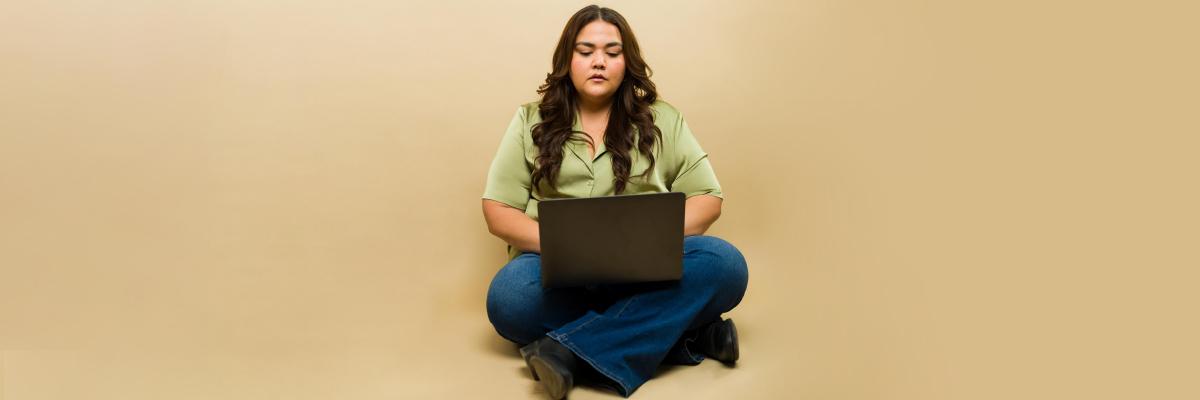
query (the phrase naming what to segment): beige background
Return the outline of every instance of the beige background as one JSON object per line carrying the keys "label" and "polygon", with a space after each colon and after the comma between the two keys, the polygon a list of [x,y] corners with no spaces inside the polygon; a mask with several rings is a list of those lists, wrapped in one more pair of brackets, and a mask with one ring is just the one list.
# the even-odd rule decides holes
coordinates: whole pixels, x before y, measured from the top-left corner
{"label": "beige background", "polygon": [[[504,260],[504,244],[486,233],[479,207],[486,169],[515,106],[534,99],[561,27],[582,2],[105,1],[15,1],[0,2],[0,399],[245,399],[538,398],[542,395],[511,347],[490,330],[482,304],[488,281]],[[713,363],[667,370],[636,393],[635,398],[979,399],[1197,398],[1200,373],[1196,290],[1200,228],[1197,9],[1188,2],[946,1],[613,2],[637,32],[662,96],[683,111],[711,158],[728,197],[723,216],[710,232],[736,243],[748,257],[752,279],[743,304],[731,314],[741,327],[743,361],[732,371]],[[609,393],[584,388],[574,398],[616,398]]]}

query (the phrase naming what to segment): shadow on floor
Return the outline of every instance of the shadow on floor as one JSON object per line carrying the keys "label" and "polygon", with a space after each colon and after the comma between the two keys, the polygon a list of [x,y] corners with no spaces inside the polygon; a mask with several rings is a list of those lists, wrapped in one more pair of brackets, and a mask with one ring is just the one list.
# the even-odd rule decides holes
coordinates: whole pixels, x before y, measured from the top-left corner
{"label": "shadow on floor", "polygon": [[517,359],[521,358],[518,345],[498,335],[496,332],[488,330],[481,334],[482,347],[489,353]]}

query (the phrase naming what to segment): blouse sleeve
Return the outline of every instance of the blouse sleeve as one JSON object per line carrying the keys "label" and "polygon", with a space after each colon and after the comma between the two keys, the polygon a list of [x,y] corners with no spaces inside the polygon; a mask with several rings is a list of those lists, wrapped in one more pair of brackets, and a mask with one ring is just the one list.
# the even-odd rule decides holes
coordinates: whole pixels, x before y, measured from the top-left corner
{"label": "blouse sleeve", "polygon": [[675,128],[677,135],[674,145],[677,159],[680,166],[679,172],[673,181],[670,190],[676,192],[683,192],[688,197],[706,194],[724,199],[724,196],[716,176],[705,153],[691,131],[683,116],[679,115]]}
{"label": "blouse sleeve", "polygon": [[531,169],[526,160],[524,146],[525,116],[522,108],[518,108],[517,112],[512,119],[500,143],[488,173],[485,191],[482,198],[494,200],[524,211],[528,203],[531,192]]}

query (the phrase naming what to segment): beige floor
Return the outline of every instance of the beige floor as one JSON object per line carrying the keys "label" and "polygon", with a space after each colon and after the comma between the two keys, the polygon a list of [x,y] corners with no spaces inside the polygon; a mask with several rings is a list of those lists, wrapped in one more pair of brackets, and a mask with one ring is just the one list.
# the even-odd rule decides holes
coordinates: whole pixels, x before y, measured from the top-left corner
{"label": "beige floor", "polygon": [[[227,290],[222,296],[186,299],[201,309],[179,310],[178,298],[159,298],[174,305],[167,306],[130,301],[121,305],[125,311],[72,317],[70,322],[86,332],[60,332],[44,337],[30,337],[30,342],[46,344],[40,348],[4,351],[3,356],[3,400],[88,398],[93,399],[175,399],[344,398],[367,399],[404,398],[544,398],[540,388],[530,377],[514,346],[493,332],[482,309],[481,281],[462,282],[471,287],[415,294],[423,288],[398,286],[393,290],[370,291],[386,285],[366,283],[374,278],[364,276],[345,283],[332,278],[289,279],[287,284],[258,281],[236,290],[232,284],[209,281],[192,283]],[[743,361],[732,369],[710,360],[696,367],[668,367],[635,394],[637,398],[723,398],[753,394],[766,397],[834,389],[818,382],[827,369],[799,344],[816,330],[804,330],[794,321],[770,321],[770,310],[788,306],[789,301],[773,301],[755,278],[741,307],[728,315],[736,319],[741,330]],[[572,398],[619,398],[613,393],[583,386],[572,393]],[[44,315],[25,322],[53,325],[57,318]],[[191,314],[187,311],[206,311],[208,315]],[[399,274],[382,273],[392,280]]]}
{"label": "beige floor", "polygon": [[[442,272],[393,267],[388,257],[337,264],[327,259],[341,253],[338,246],[288,256],[284,250],[301,250],[289,244],[263,249],[274,255],[255,264],[221,263],[135,268],[75,272],[78,280],[51,271],[29,272],[22,278],[33,287],[9,286],[9,296],[40,306],[37,312],[10,315],[9,342],[23,345],[3,351],[3,400],[52,399],[236,399],[539,398],[544,397],[516,353],[516,347],[494,334],[484,315],[483,298],[488,278],[504,257],[501,245],[480,229],[465,236],[479,251],[443,252],[452,267]],[[696,367],[672,367],[642,387],[634,396],[648,398],[936,398],[941,386],[928,384],[947,371],[944,352],[923,358],[916,352],[933,341],[901,330],[923,329],[884,309],[857,315],[862,307],[888,307],[861,293],[838,295],[823,286],[853,289],[854,284],[828,269],[826,277],[767,249],[786,248],[785,241],[752,242],[740,246],[750,262],[751,278],[746,298],[732,314],[741,332],[742,361],[732,370],[710,360]],[[612,393],[580,387],[573,398],[616,398]],[[428,242],[435,252],[449,250],[450,243]],[[462,215],[464,224],[478,216]],[[213,261],[220,254],[199,257]]]}
{"label": "beige floor", "polygon": [[[59,275],[51,268],[25,273],[19,286],[8,280],[7,297],[38,306],[37,312],[20,313],[8,308],[7,342],[18,344],[3,351],[3,400],[49,399],[394,399],[395,398],[542,398],[512,346],[492,332],[483,310],[483,292],[503,248],[480,229],[463,236],[471,249],[456,252],[452,241],[427,241],[431,254],[440,254],[444,269],[397,268],[400,251],[380,251],[377,258],[355,259],[349,250],[364,248],[360,241],[321,247],[322,242],[267,245],[250,253],[270,254],[267,258],[236,256],[237,263],[219,251],[197,256],[204,263],[148,264],[122,269],[74,269],[74,276]],[[734,370],[707,361],[698,367],[676,367],[649,382],[634,395],[644,399],[813,398],[813,399],[1124,398],[1141,389],[1127,382],[1157,382],[1185,377],[1187,368],[1176,369],[1177,377],[1135,369],[1136,364],[1106,364],[1110,357],[1145,361],[1136,349],[1107,346],[1108,340],[1134,333],[1115,325],[1098,336],[1086,336],[1076,326],[1090,326],[1086,316],[1068,316],[1060,304],[1039,309],[1008,294],[1002,275],[963,289],[955,284],[974,281],[972,277],[944,272],[954,279],[938,282],[900,257],[875,258],[838,251],[838,243],[804,252],[804,243],[749,234],[723,235],[738,243],[750,262],[751,280],[745,300],[730,316],[739,322],[743,359]],[[581,388],[573,398],[616,398],[614,394]],[[1128,381],[1095,384],[1093,377],[1119,373]],[[171,261],[154,250],[141,253],[152,261]],[[77,252],[42,256],[69,259],[81,256]],[[1178,344],[1186,330],[1165,333]],[[439,261],[438,257],[416,257],[418,263]],[[463,214],[461,221],[471,225],[476,215]],[[823,258],[836,252],[840,261]]]}

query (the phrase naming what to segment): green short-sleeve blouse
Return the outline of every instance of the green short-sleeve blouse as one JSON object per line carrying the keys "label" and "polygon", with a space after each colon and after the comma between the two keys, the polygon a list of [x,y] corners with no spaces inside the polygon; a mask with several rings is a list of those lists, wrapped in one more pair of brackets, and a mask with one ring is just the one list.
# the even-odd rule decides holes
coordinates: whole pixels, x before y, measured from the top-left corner
{"label": "green short-sleeve blouse", "polygon": [[[615,184],[610,155],[599,142],[594,157],[589,157],[588,147],[580,118],[576,116],[574,126],[575,136],[564,145],[563,158],[556,181],[558,190],[553,190],[544,182],[537,188],[531,188],[531,175],[536,162],[538,150],[532,139],[532,126],[541,120],[538,110],[538,101],[519,106],[507,129],[489,169],[483,198],[497,201],[522,210],[533,219],[537,219],[537,203],[544,199],[608,196],[615,194]],[[655,125],[662,131],[662,146],[654,145],[655,169],[644,178],[635,177],[647,169],[650,163],[635,150],[631,151],[631,178],[622,194],[638,194],[668,192],[682,192],[688,197],[705,194],[725,198],[710,162],[679,111],[668,103],[660,100],[651,105]],[[515,258],[519,250],[509,247],[510,258]]]}

